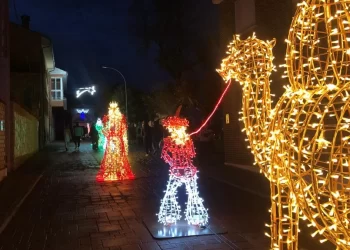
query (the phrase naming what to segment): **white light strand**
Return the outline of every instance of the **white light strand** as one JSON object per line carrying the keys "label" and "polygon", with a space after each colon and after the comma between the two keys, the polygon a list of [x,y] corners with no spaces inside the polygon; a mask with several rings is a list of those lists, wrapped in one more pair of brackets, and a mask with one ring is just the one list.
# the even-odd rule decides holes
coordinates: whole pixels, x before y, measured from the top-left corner
{"label": "white light strand", "polygon": [[185,185],[188,197],[185,212],[185,219],[190,225],[205,226],[208,224],[208,213],[206,208],[204,207],[203,200],[199,195],[197,184],[197,168],[193,165],[192,160],[195,154],[193,143],[186,131],[186,126],[188,126],[188,120],[181,118],[174,116],[176,117],[170,117],[163,121],[163,125],[169,130],[170,136],[164,139],[164,145],[162,151],[162,158],[170,165],[169,174],[169,179],[165,193],[165,195],[161,202],[160,210],[158,214],[158,221],[163,224],[166,225],[176,224],[177,221],[181,219],[181,208],[177,201],[177,191],[180,186]]}
{"label": "white light strand", "polygon": [[88,112],[89,114],[89,109],[76,109],[76,112],[80,114],[83,113],[87,114]]}
{"label": "white light strand", "polygon": [[76,98],[78,98],[83,94],[87,92],[88,92],[92,95],[94,95],[95,91],[96,93],[95,86],[91,86],[93,87],[89,87],[79,88],[76,92]]}

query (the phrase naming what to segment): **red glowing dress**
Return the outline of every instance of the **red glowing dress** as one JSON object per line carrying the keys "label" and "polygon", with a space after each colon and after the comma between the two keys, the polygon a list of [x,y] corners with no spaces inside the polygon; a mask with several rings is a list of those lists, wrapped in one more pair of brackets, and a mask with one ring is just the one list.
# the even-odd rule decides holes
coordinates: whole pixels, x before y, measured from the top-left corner
{"label": "red glowing dress", "polygon": [[99,181],[107,181],[120,180],[133,179],[134,175],[131,169],[128,159],[127,131],[127,126],[125,117],[120,113],[116,116],[114,115],[112,120],[109,116],[105,116],[103,120],[104,126],[103,133],[106,138],[106,148],[103,159],[101,164],[101,168],[96,178]]}

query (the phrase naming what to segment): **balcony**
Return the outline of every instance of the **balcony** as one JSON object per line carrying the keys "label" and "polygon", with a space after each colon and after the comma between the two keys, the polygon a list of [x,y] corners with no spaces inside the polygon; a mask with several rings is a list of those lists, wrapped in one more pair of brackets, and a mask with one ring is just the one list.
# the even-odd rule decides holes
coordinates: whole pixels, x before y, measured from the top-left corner
{"label": "balcony", "polygon": [[60,97],[57,97],[51,96],[51,106],[54,107],[61,107],[65,109],[66,111],[67,107],[67,99],[63,97],[64,98]]}

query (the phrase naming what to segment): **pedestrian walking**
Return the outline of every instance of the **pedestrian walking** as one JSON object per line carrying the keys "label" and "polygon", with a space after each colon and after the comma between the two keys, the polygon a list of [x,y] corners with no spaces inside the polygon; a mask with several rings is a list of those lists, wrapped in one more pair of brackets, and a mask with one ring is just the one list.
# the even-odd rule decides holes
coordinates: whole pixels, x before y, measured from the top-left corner
{"label": "pedestrian walking", "polygon": [[64,131],[64,135],[65,147],[66,151],[68,151],[68,147],[70,142],[72,139],[71,131],[68,125],[66,125]]}
{"label": "pedestrian walking", "polygon": [[131,144],[136,144],[137,142],[137,128],[136,123],[130,123],[130,126],[128,126],[129,134],[129,140]]}
{"label": "pedestrian walking", "polygon": [[142,146],[143,144],[143,126],[141,122],[138,122],[137,125],[137,142],[139,146]]}
{"label": "pedestrian walking", "polygon": [[148,123],[150,130],[150,137],[149,141],[150,139],[149,143],[150,153],[154,154],[155,153],[154,142],[154,133],[155,135],[154,131],[155,133],[154,128],[154,124],[153,120],[149,120]]}
{"label": "pedestrian walking", "polygon": [[154,123],[153,124],[153,129],[152,138],[153,146],[155,153],[158,153],[160,149],[160,143],[163,138],[163,129],[160,123],[160,119],[155,119]]}
{"label": "pedestrian walking", "polygon": [[80,124],[77,122],[75,126],[73,128],[74,137],[75,149],[79,149],[80,145],[80,141],[82,136],[84,135],[84,131],[82,127],[78,125]]}

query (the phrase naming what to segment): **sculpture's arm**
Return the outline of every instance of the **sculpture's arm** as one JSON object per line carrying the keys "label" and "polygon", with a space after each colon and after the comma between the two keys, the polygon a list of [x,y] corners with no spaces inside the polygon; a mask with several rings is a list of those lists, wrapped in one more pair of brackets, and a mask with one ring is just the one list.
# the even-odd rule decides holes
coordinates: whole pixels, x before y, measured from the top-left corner
{"label": "sculpture's arm", "polygon": [[164,141],[163,145],[162,154],[161,152],[161,157],[164,161],[170,165],[172,165],[173,160],[172,153],[172,142],[171,138],[168,137],[163,140]]}
{"label": "sculpture's arm", "polygon": [[195,157],[196,155],[195,149],[194,146],[192,139],[190,139],[186,142],[185,147],[186,151],[186,155],[191,159]]}

